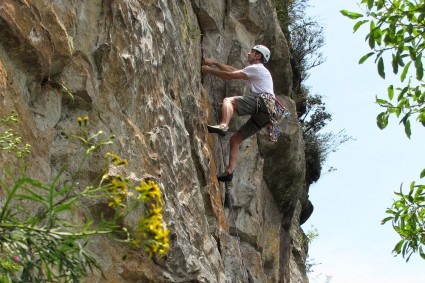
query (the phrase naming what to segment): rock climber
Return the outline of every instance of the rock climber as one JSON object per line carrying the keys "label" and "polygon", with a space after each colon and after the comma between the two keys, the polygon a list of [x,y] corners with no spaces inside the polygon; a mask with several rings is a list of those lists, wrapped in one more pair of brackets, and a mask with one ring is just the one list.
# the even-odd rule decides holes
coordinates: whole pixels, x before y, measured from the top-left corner
{"label": "rock climber", "polygon": [[[250,86],[251,95],[228,97],[224,98],[222,108],[221,124],[215,125],[207,125],[209,133],[216,133],[222,136],[227,134],[229,122],[235,112],[240,116],[251,115],[250,119],[230,138],[230,146],[229,161],[225,171],[217,175],[218,181],[225,182],[231,181],[233,177],[233,173],[239,153],[239,147],[242,141],[253,135],[265,126],[269,124],[270,120],[269,108],[266,101],[274,101],[275,97],[273,87],[273,81],[270,72],[265,68],[264,64],[268,62],[271,54],[269,49],[262,45],[255,45],[247,55],[247,60],[250,65],[240,70],[234,67],[220,63],[210,58],[204,58],[202,69],[203,74],[210,74],[221,79],[226,80],[240,79],[247,80]],[[214,66],[217,68],[210,68]]]}

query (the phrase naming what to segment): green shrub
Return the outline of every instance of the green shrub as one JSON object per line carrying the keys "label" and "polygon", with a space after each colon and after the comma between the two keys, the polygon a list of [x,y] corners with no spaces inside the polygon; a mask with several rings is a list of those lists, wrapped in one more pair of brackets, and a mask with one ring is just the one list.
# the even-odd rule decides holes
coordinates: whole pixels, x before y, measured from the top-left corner
{"label": "green shrub", "polygon": [[[102,148],[113,143],[114,136],[106,136],[102,131],[92,134],[88,128],[88,117],[78,117],[79,126],[75,133],[65,134],[67,138],[79,142],[84,149],[84,155],[80,158],[77,171],[67,175],[64,168],[51,182],[43,183],[27,175],[24,165],[19,176],[13,176],[6,172],[7,180],[0,180],[0,187],[5,193],[5,198],[0,211],[0,282],[78,282],[90,272],[96,269],[101,272],[100,267],[95,257],[86,247],[90,237],[97,235],[108,235],[133,247],[144,247],[150,256],[165,254],[169,248],[168,230],[162,218],[163,203],[161,190],[153,180],[142,180],[139,185],[134,185],[121,175],[108,173],[111,167],[127,166],[127,161],[112,152],[105,155],[107,165],[101,177],[85,188],[79,188],[78,183],[83,165],[93,154]],[[82,200],[93,198],[106,202],[113,210],[112,216],[102,217],[96,223],[91,218],[83,222],[70,217]],[[142,203],[146,204],[145,213],[136,227],[124,227],[120,224],[130,211]],[[1,147],[11,153],[27,152],[19,148],[20,140],[15,134],[0,136],[0,144],[13,145]],[[1,120],[3,125],[17,121],[17,115],[13,113],[7,119]],[[130,191],[137,197],[128,199]]]}

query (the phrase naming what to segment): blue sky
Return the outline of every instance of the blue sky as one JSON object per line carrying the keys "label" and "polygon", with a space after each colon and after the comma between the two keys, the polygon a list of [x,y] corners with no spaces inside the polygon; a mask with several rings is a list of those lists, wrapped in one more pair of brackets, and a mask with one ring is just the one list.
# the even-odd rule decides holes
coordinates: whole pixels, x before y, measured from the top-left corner
{"label": "blue sky", "polygon": [[406,190],[413,180],[419,181],[419,174],[425,166],[423,141],[425,140],[425,129],[421,126],[414,127],[411,141],[405,136],[403,127],[399,126],[396,120],[392,119],[388,128],[381,131],[376,125],[376,117],[381,108],[374,103],[376,95],[385,98],[386,89],[390,82],[379,77],[372,61],[358,66],[359,58],[369,51],[364,39],[367,29],[362,29],[354,35],[352,31],[353,21],[342,16],[338,11],[344,9],[359,11],[356,1],[310,0],[309,14],[318,20],[324,26],[326,44],[322,51],[327,59],[324,64],[313,69],[306,84],[310,86],[312,94],[321,94],[333,119],[325,130],[335,132],[345,129],[347,134],[356,139],[341,146],[338,152],[330,154],[326,165],[337,168],[336,172],[326,174],[310,188],[310,197],[315,207],[312,217],[302,226],[307,232],[312,226],[318,230],[319,236],[311,244],[309,254],[318,264],[310,276],[310,282],[326,282],[326,275],[332,276],[331,283],[425,283],[424,261],[415,255],[407,264],[401,256],[393,257],[391,251],[399,239],[389,224],[380,226],[380,221],[387,216],[384,211],[391,206],[394,194],[403,182]]}

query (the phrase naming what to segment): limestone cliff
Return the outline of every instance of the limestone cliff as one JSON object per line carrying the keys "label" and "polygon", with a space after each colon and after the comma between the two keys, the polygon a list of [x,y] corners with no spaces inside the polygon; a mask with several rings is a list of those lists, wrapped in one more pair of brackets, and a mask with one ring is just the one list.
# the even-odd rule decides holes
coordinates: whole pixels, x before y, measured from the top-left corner
{"label": "limestone cliff", "polygon": [[[288,44],[278,24],[273,0],[119,0],[1,0],[0,8],[0,117],[5,117],[14,108],[22,119],[18,133],[32,146],[31,174],[38,179],[50,179],[58,172],[65,161],[71,164],[75,157],[59,133],[73,126],[77,116],[89,116],[93,128],[106,130],[117,136],[114,150],[129,161],[129,174],[152,177],[159,183],[164,192],[166,222],[171,231],[171,249],[166,257],[151,262],[142,251],[132,250],[102,237],[89,244],[97,256],[106,275],[106,280],[96,273],[86,282],[307,282],[305,271],[306,249],[300,224],[308,218],[312,208],[306,191],[304,150],[301,130],[297,121],[295,106],[290,97],[292,77]],[[210,76],[201,76],[201,54],[241,68],[246,64],[246,54],[254,44],[264,44],[272,50],[272,59],[267,65],[273,75],[276,93],[293,114],[289,119],[286,130],[277,143],[270,143],[263,132],[243,142],[233,182],[227,188],[216,181],[215,175],[225,167],[228,151],[227,144],[229,136],[222,138],[207,133],[206,124],[217,122],[219,118],[218,105],[224,96],[243,95],[249,91],[244,82],[224,82]],[[92,160],[86,169],[85,178],[89,179],[99,172],[100,160]],[[235,117],[229,129],[234,132],[247,117]],[[82,208],[81,214],[89,216],[98,213],[99,207]],[[11,161],[3,159],[1,167]]]}

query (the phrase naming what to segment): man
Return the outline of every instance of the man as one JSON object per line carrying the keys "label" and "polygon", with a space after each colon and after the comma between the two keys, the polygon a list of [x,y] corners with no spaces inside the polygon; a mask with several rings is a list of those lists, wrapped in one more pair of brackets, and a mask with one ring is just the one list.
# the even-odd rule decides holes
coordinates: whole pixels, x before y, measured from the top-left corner
{"label": "man", "polygon": [[[225,171],[217,176],[219,181],[224,182],[231,181],[233,177],[233,173],[239,153],[239,146],[242,141],[253,135],[265,126],[269,124],[271,117],[269,113],[268,107],[265,102],[265,97],[270,100],[274,100],[273,82],[270,72],[262,65],[270,60],[270,50],[266,47],[262,45],[255,45],[248,54],[247,60],[250,65],[241,70],[228,65],[222,64],[206,57],[202,69],[202,73],[213,75],[224,80],[240,79],[247,80],[250,85],[251,95],[245,96],[226,97],[223,101],[221,123],[218,125],[207,125],[209,133],[216,133],[224,137],[227,134],[229,122],[235,112],[240,116],[251,115],[251,118],[230,138],[230,146],[229,163]],[[210,68],[212,65],[219,69]]]}

